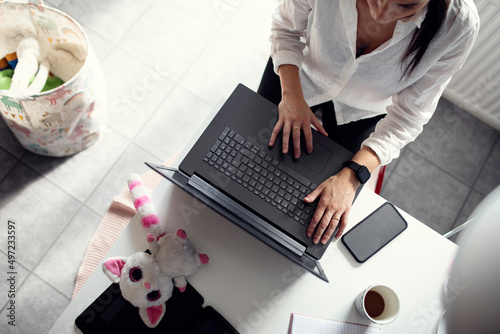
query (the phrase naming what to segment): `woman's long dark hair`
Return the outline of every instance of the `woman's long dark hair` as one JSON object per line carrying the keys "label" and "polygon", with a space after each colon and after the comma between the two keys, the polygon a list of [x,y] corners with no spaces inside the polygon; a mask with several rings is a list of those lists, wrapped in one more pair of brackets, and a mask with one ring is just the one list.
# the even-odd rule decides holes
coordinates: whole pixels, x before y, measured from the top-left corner
{"label": "woman's long dark hair", "polygon": [[444,20],[448,9],[449,1],[447,0],[430,0],[427,6],[428,9],[425,18],[422,23],[420,28],[417,29],[414,33],[412,39],[408,48],[402,59],[402,65],[411,54],[415,53],[414,57],[411,60],[405,70],[402,77],[409,76],[418,65],[432,40],[436,35]]}

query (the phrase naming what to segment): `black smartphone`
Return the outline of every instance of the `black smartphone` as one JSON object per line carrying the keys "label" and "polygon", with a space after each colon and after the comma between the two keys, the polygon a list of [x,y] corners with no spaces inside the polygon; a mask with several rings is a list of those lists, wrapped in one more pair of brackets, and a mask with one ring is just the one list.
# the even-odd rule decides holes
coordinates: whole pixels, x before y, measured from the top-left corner
{"label": "black smartphone", "polygon": [[363,263],[375,254],[386,245],[407,228],[408,224],[392,203],[386,202],[342,236],[342,241],[358,263]]}

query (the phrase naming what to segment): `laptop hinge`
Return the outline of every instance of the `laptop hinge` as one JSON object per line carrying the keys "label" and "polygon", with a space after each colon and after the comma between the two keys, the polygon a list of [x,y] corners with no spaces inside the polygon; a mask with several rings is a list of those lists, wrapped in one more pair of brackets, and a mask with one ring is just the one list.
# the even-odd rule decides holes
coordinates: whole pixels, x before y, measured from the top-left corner
{"label": "laptop hinge", "polygon": [[[290,260],[324,281],[328,283],[328,279],[320,263],[305,252],[305,246],[296,242],[288,236],[277,230],[275,230],[266,222],[214,188],[197,176],[192,179],[186,174],[174,168],[154,164],[145,162],[148,166],[165,177],[185,191],[199,200],[252,235]],[[255,217],[260,224],[252,226],[241,218],[247,216]],[[244,212],[245,216],[237,216],[231,210],[238,212]],[[282,238],[284,239],[271,239],[271,235]],[[261,229],[256,229],[255,226],[261,226]],[[269,228],[271,232],[264,234]],[[224,200],[216,200],[224,197]]]}
{"label": "laptop hinge", "polygon": [[213,199],[242,221],[248,221],[252,222],[252,227],[263,235],[275,240],[278,244],[283,246],[298,256],[304,255],[306,247],[291,238],[282,232],[274,228],[267,222],[248,210],[243,208],[227,196],[222,193],[196,175],[194,175],[189,178],[188,185],[189,185]]}

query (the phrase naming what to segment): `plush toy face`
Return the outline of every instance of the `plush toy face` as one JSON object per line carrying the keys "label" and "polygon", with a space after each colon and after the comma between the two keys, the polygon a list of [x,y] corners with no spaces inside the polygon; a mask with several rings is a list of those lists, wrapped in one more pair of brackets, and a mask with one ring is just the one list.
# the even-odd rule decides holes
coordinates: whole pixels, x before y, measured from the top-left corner
{"label": "plush toy face", "polygon": [[180,229],[175,233],[166,234],[155,212],[152,199],[146,187],[138,175],[132,174],[128,183],[134,205],[143,227],[148,230],[147,240],[149,249],[152,255],[142,252],[136,253],[127,258],[123,257],[112,258],[107,260],[103,263],[103,272],[115,283],[119,283],[123,297],[133,305],[139,308],[139,313],[146,326],[153,328],[160,322],[166,310],[164,303],[171,297],[174,285],[182,292],[186,289],[187,284],[186,277],[194,273],[200,265],[208,263],[209,259],[206,254],[198,254],[190,243],[184,230]]}
{"label": "plush toy face", "polygon": [[146,253],[140,252],[134,254],[127,258],[113,258],[106,261],[103,266],[108,277],[115,283],[119,283],[123,297],[133,305],[139,308],[146,308],[159,305],[163,303],[171,297],[173,286],[172,278],[160,274],[160,269],[152,256]]}

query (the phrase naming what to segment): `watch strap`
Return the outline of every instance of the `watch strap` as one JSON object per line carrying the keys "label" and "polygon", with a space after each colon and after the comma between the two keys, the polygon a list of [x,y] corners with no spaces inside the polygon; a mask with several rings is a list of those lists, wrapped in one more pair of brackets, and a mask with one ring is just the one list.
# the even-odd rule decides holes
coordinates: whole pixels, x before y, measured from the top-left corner
{"label": "watch strap", "polygon": [[352,161],[347,161],[343,163],[343,166],[352,169],[355,173],[357,177],[361,184],[363,184],[367,182],[371,175],[367,167],[363,165],[361,165],[351,160]]}
{"label": "watch strap", "polygon": [[351,169],[356,172],[358,171],[358,169],[362,167],[361,165],[351,160],[352,161],[347,161],[343,163],[343,166]]}

